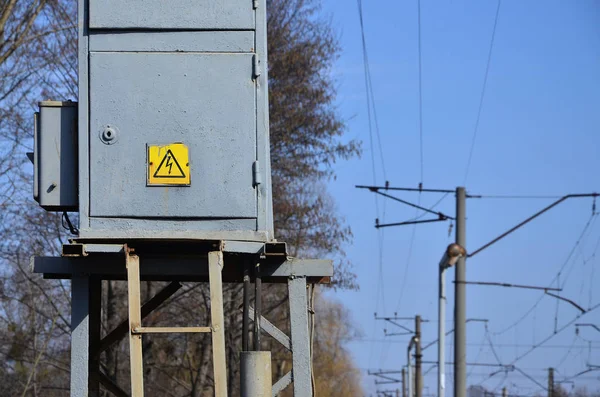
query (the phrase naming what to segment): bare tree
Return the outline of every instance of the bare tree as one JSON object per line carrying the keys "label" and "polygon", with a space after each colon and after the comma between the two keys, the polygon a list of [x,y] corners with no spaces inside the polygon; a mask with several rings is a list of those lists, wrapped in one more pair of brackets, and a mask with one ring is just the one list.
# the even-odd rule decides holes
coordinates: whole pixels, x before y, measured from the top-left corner
{"label": "bare tree", "polygon": [[[42,279],[29,271],[29,255],[56,255],[67,234],[59,216],[41,210],[31,199],[31,168],[24,155],[32,150],[32,116],[38,99],[68,100],[77,98],[77,55],[76,2],[72,0],[0,0],[0,217],[0,278],[0,396],[61,396],[67,394],[69,374],[69,320],[70,294],[68,282]],[[332,175],[333,162],[359,154],[357,142],[341,143],[345,127],[334,105],[336,91],[329,70],[340,51],[334,32],[328,21],[320,15],[320,0],[268,0],[271,144],[273,164],[273,186],[277,238],[289,242],[294,255],[336,257],[336,287],[355,288],[355,281],[343,249],[351,238],[350,230],[336,212],[335,204],[324,185]],[[143,337],[147,396],[207,396],[213,394],[210,339],[205,335],[178,334],[174,335]],[[357,385],[358,375],[342,345],[350,328],[340,308],[320,297],[323,307],[323,325],[316,325],[315,364],[324,373],[349,379],[348,384]],[[149,325],[189,326],[209,323],[209,295],[207,285],[186,282],[180,291],[145,321]],[[237,394],[238,355],[241,345],[241,285],[226,285],[224,292],[229,383],[232,396]],[[106,334],[126,317],[126,284],[120,280],[103,283],[102,333]],[[101,355],[102,370],[125,389],[129,386],[127,341],[121,341]],[[286,289],[276,285],[266,285],[264,292],[264,314],[283,330],[289,332]],[[272,350],[277,374],[288,372],[291,361],[289,354],[266,337],[261,348]],[[162,287],[163,282],[144,285],[143,296],[147,299]],[[319,336],[322,328],[324,335],[337,326],[340,331],[333,340],[326,340]],[[330,366],[332,355],[343,359],[344,365]],[[317,377],[317,386],[325,383]]]}

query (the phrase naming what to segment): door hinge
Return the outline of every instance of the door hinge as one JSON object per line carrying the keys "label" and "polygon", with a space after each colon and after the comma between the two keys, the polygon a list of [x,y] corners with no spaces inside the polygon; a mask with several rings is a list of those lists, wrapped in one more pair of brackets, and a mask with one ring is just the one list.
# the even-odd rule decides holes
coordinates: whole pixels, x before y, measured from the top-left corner
{"label": "door hinge", "polygon": [[253,182],[254,188],[262,183],[262,179],[260,169],[259,161],[255,161],[253,164]]}
{"label": "door hinge", "polygon": [[253,57],[253,74],[255,79],[261,75],[260,66],[260,62],[257,54],[254,54]]}
{"label": "door hinge", "polygon": [[257,9],[259,5],[259,1],[257,0],[253,0],[253,9]]}

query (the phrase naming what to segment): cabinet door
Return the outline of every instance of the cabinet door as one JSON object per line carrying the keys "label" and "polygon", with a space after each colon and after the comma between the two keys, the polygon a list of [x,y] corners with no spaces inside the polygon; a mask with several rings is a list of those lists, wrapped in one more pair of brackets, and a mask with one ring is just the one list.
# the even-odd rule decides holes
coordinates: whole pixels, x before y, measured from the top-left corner
{"label": "cabinet door", "polygon": [[[256,159],[256,88],[252,76],[252,54],[210,53],[90,53],[90,215],[102,217],[165,218],[255,218],[257,211],[256,192],[253,185],[252,165]],[[182,142],[189,147],[189,169],[191,181],[190,186],[147,186],[147,145],[161,145]],[[108,125],[117,136],[108,143],[102,140],[102,132]]]}
{"label": "cabinet door", "polygon": [[178,29],[197,30],[216,29],[239,30],[251,30],[255,28],[252,0],[126,0],[89,0],[89,28],[116,29]]}

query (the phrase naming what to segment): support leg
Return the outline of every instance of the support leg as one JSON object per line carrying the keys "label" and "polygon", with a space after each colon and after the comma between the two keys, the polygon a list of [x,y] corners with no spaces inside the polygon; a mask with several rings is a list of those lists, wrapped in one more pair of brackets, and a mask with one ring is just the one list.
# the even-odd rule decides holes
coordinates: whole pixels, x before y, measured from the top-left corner
{"label": "support leg", "polygon": [[249,314],[250,292],[250,265],[247,261],[244,265],[243,290],[243,320],[242,343],[242,351],[249,351]]}
{"label": "support leg", "polygon": [[100,397],[100,386],[99,375],[100,369],[99,350],[101,326],[101,309],[102,287],[101,280],[92,276],[89,280],[89,339],[89,397]]}
{"label": "support leg", "polygon": [[142,344],[142,334],[133,334],[132,330],[141,326],[140,284],[139,257],[127,251],[126,259],[128,290],[129,324],[130,360],[131,376],[131,397],[143,397],[144,393],[143,388],[143,367]]}
{"label": "support leg", "polygon": [[71,340],[71,397],[87,397],[89,384],[89,359],[90,355],[89,344],[90,340],[89,325],[89,276],[77,274],[73,274],[71,284],[71,329],[72,333]]}
{"label": "support leg", "polygon": [[308,312],[306,282],[306,278],[302,277],[293,277],[288,280],[288,284],[290,311],[292,354],[292,361],[293,387],[295,397],[312,396],[311,373],[312,369],[310,355],[310,341],[308,327]]}
{"label": "support leg", "polygon": [[221,274],[223,267],[223,253],[218,251],[208,253],[210,295],[212,339],[213,361],[215,397],[227,397],[227,381],[224,327],[223,301],[222,282]]}

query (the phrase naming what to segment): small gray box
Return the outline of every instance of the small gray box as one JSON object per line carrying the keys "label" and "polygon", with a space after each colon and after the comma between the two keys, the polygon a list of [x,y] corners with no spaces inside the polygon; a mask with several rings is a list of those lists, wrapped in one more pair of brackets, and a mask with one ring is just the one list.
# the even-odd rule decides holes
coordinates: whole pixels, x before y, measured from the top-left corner
{"label": "small gray box", "polygon": [[78,172],[77,149],[77,103],[69,101],[64,102],[56,101],[44,101],[39,103],[39,112],[35,114],[34,133],[34,199],[39,202],[40,206],[49,211],[76,211],[78,207]]}

